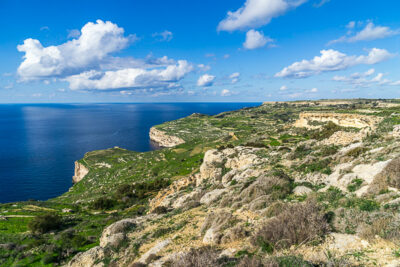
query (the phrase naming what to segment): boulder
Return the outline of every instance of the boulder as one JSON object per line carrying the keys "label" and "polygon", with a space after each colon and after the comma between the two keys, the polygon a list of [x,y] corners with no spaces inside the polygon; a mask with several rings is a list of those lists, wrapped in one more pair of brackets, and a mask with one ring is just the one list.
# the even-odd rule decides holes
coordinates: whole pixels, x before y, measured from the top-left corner
{"label": "boulder", "polygon": [[298,186],[294,188],[293,193],[298,196],[305,195],[306,195],[310,193],[314,191],[313,190],[305,186]]}
{"label": "boulder", "polygon": [[136,226],[136,220],[132,219],[125,219],[114,223],[109,226],[104,230],[100,239],[100,246],[103,247],[109,246],[116,247],[120,245],[123,240],[125,240],[127,231]]}
{"label": "boulder", "polygon": [[148,264],[156,258],[158,253],[170,244],[171,240],[169,238],[158,243],[144,254],[143,254],[139,260],[139,262],[144,264]]}
{"label": "boulder", "polygon": [[70,262],[65,266],[70,267],[90,267],[88,266],[95,267],[101,267],[105,266],[103,262],[100,260],[104,259],[105,253],[103,248],[101,247],[95,247],[87,251],[79,253],[72,258]]}
{"label": "boulder", "polygon": [[220,198],[223,194],[227,192],[227,189],[216,189],[212,191],[207,193],[200,199],[200,203],[205,205],[208,206]]}

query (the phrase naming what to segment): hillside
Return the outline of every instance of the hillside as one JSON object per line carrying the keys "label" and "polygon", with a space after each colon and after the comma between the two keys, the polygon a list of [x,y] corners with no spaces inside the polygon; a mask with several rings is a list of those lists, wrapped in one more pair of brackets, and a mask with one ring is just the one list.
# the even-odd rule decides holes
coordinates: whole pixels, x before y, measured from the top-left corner
{"label": "hillside", "polygon": [[76,163],[73,187],[63,195],[47,201],[32,201],[0,204],[0,266],[243,266],[400,266],[400,141],[400,100],[338,100],[331,101],[269,102],[257,107],[222,113],[214,116],[195,114],[185,118],[155,126],[149,132],[151,139],[165,147],[159,150],[141,153],[118,148],[89,152]]}

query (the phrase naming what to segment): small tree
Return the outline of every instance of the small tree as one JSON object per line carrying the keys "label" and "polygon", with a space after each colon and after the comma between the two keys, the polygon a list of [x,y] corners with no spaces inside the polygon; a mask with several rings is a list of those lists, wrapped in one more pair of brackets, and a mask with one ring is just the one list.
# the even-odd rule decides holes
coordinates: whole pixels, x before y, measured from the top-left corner
{"label": "small tree", "polygon": [[50,231],[59,229],[60,228],[62,224],[62,217],[54,213],[49,213],[47,214],[39,215],[34,218],[28,225],[28,228],[34,233],[42,234]]}

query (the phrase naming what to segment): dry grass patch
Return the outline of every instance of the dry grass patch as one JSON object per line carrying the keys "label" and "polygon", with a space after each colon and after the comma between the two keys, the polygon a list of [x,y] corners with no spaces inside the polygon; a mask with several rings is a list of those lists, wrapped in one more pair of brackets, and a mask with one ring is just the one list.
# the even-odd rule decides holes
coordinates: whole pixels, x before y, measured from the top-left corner
{"label": "dry grass patch", "polygon": [[299,203],[288,206],[277,216],[266,221],[262,226],[254,235],[251,240],[252,245],[256,246],[260,246],[263,251],[267,252],[271,252],[275,249],[280,249],[289,247],[293,245],[314,241],[319,241],[329,230],[329,226],[320,207],[313,201],[303,203]]}

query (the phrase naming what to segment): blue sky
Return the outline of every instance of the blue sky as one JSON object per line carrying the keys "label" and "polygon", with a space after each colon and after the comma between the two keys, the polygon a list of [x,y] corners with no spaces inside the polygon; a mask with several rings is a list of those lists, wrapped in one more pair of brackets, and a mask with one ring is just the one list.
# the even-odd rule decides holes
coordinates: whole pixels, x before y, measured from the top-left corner
{"label": "blue sky", "polygon": [[0,103],[46,102],[95,102],[264,101],[333,98],[400,98],[400,19],[398,15],[400,2],[395,0],[374,1],[370,0],[216,0],[189,1],[185,0],[107,1],[35,1],[1,0],[0,8]]}

